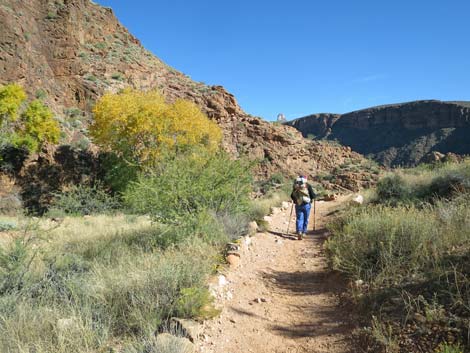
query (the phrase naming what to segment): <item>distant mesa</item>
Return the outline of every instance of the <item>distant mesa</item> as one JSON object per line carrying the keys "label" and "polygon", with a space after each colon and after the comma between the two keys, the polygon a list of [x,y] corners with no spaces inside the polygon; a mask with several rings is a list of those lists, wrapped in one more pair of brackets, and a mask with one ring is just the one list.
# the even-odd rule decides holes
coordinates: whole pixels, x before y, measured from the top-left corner
{"label": "distant mesa", "polygon": [[436,151],[443,153],[470,154],[470,101],[455,101],[423,100],[397,104],[384,105],[356,111],[345,114],[332,114],[326,113],[310,115],[285,123],[298,129],[305,137],[314,135],[318,139],[336,140],[342,144],[350,147],[355,151],[368,156],[387,166],[411,166],[420,163],[431,152]]}

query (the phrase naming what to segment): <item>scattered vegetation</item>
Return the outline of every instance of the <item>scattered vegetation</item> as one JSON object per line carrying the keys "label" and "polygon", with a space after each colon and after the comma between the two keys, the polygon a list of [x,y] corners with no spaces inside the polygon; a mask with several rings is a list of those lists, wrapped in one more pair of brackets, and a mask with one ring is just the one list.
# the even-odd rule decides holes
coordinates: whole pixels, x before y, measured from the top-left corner
{"label": "scattered vegetation", "polygon": [[470,273],[468,265],[470,258],[470,160],[457,164],[446,164],[398,171],[383,178],[379,183],[375,194],[371,195],[366,206],[351,209],[330,226],[334,236],[326,243],[332,267],[347,274],[355,284],[355,298],[373,319],[370,333],[376,339],[373,351],[433,351],[448,352],[459,351],[459,344],[468,347],[470,330]]}
{"label": "scattered vegetation", "polygon": [[[263,225],[262,217],[270,212],[270,208],[288,197],[282,175],[275,174],[268,181],[255,185],[251,178],[251,164],[243,160],[234,160],[219,150],[222,134],[216,123],[211,121],[192,103],[182,100],[167,104],[159,93],[126,90],[118,94],[104,96],[95,107],[91,134],[93,141],[104,151],[97,162],[103,169],[89,178],[62,178],[47,192],[54,193],[49,211],[41,218],[20,217],[0,219],[0,232],[4,232],[0,248],[0,352],[95,352],[99,351],[144,352],[154,346],[154,333],[165,327],[171,317],[205,319],[217,314],[206,286],[207,278],[219,265],[222,251],[227,242],[246,234],[249,221],[255,218]],[[39,99],[28,103],[21,87],[13,85],[0,88],[1,138],[12,136],[7,142],[37,152],[45,142],[57,143],[60,131],[50,111]],[[65,132],[73,136],[73,143],[81,145],[80,132],[87,132],[81,109],[72,108],[65,111],[61,122]],[[266,197],[250,201],[253,190],[268,192]],[[87,148],[90,140],[86,139],[80,148]],[[35,95],[45,98],[40,89]],[[111,79],[120,80],[116,74]],[[91,75],[86,79],[95,81]]]}
{"label": "scattered vegetation", "polygon": [[49,214],[57,215],[61,213],[75,216],[79,216],[95,214],[106,214],[115,212],[121,205],[117,197],[110,195],[108,191],[103,188],[101,184],[90,186],[81,184],[72,186],[70,189],[64,192],[56,194]]}
{"label": "scattered vegetation", "polygon": [[16,229],[17,227],[17,223],[14,221],[10,220],[0,219],[0,232],[2,232]]}
{"label": "scattered vegetation", "polygon": [[46,220],[28,228],[23,235],[2,248],[0,255],[0,348],[1,352],[23,352],[34,346],[36,352],[87,352],[114,348],[115,339],[134,340],[152,336],[156,329],[172,316],[189,317],[204,317],[211,300],[203,284],[211,270],[215,249],[193,239],[172,249],[162,250],[157,240],[169,232],[177,230],[151,224],[146,218],[97,216],[90,218],[67,218],[59,227],[45,231],[49,227]]}

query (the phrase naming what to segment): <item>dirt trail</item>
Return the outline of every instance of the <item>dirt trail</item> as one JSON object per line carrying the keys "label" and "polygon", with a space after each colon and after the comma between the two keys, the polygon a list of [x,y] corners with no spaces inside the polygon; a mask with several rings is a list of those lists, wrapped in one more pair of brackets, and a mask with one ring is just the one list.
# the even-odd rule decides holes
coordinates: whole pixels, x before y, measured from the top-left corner
{"label": "dirt trail", "polygon": [[[219,290],[218,304],[224,308],[219,318],[207,321],[204,325],[203,335],[197,347],[199,352],[227,353],[250,352],[256,353],[273,352],[277,353],[324,352],[342,353],[353,351],[349,340],[353,325],[347,308],[342,306],[339,297],[345,286],[339,278],[328,270],[322,248],[326,235],[324,227],[329,214],[342,200],[332,202],[317,202],[317,231],[312,231],[312,219],[309,224],[310,231],[304,240],[298,241],[283,235],[286,230],[290,209],[277,212],[271,218],[269,232],[255,234],[249,247],[243,244],[239,268],[227,270],[226,277],[228,283]],[[294,215],[289,228],[295,232]]]}

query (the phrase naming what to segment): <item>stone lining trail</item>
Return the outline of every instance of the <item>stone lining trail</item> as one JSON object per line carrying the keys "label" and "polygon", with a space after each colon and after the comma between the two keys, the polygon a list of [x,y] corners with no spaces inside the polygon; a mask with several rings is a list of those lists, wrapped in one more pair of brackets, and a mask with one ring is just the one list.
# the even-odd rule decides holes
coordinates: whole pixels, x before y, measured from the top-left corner
{"label": "stone lining trail", "polygon": [[[330,214],[344,199],[332,202],[317,202],[317,231],[312,230],[313,223],[310,219],[309,230],[306,239],[299,241],[284,235],[291,208],[277,210],[268,218],[270,231],[257,234],[241,245],[240,265],[226,269],[225,277],[218,278],[213,286],[217,296],[217,303],[222,309],[221,316],[205,322],[197,347],[197,352],[230,353],[248,352],[259,353],[269,352],[282,353],[286,352],[332,353],[354,352],[350,338],[354,326],[347,307],[342,305],[340,296],[346,286],[338,275],[329,271],[323,254],[322,245],[327,235],[324,226]],[[291,233],[295,232],[294,214],[290,224]]]}

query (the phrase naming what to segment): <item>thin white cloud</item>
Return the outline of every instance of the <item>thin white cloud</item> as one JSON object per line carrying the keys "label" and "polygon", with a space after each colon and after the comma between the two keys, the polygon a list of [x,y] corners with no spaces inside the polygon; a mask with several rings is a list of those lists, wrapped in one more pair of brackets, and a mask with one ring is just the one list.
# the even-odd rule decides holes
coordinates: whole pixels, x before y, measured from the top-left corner
{"label": "thin white cloud", "polygon": [[386,74],[373,74],[375,75],[370,75],[362,77],[357,78],[349,82],[352,83],[366,83],[380,80],[388,78],[388,75]]}

